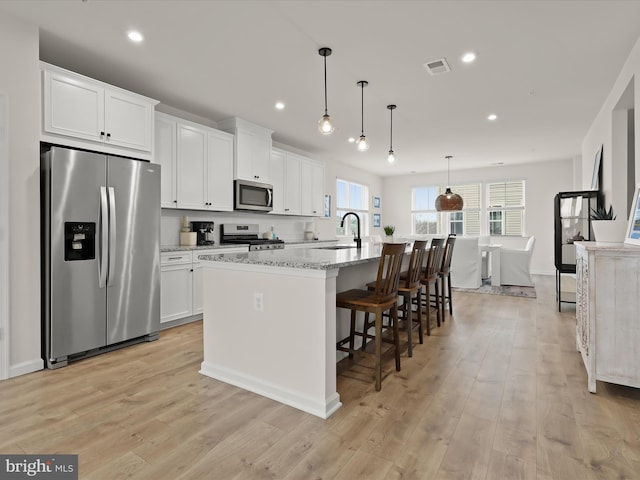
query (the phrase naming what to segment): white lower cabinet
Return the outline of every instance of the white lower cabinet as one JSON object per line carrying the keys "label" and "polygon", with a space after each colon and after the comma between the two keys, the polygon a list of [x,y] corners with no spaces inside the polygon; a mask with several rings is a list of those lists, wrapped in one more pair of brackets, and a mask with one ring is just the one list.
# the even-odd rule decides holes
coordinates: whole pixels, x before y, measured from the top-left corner
{"label": "white lower cabinet", "polygon": [[181,251],[179,252],[166,252],[161,254],[161,314],[160,323],[164,323],[190,316],[193,314],[193,279],[192,256],[190,251]]}
{"label": "white lower cabinet", "polygon": [[202,265],[197,256],[202,255],[232,253],[243,253],[248,251],[248,247],[230,247],[228,248],[187,250],[161,253],[161,324],[193,317],[187,321],[199,320],[203,311]]}

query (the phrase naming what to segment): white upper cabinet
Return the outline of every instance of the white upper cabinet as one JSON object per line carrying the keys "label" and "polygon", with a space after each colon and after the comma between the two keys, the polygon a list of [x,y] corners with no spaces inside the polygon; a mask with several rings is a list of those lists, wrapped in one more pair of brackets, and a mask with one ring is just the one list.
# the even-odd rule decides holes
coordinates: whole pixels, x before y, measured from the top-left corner
{"label": "white upper cabinet", "polygon": [[207,176],[207,198],[210,208],[219,211],[233,211],[233,135],[212,129],[208,131]]}
{"label": "white upper cabinet", "polygon": [[272,145],[271,137],[272,131],[263,127],[259,126],[235,117],[217,123],[219,128],[234,135],[234,178],[258,182],[269,183],[271,182],[270,168]]}
{"label": "white upper cabinet", "polygon": [[157,101],[89,78],[45,63],[40,63],[43,70],[43,128],[42,139],[49,142],[110,153],[127,155],[150,160],[153,147],[154,110]]}
{"label": "white upper cabinet", "polygon": [[324,166],[322,163],[308,159],[304,159],[301,165],[301,214],[305,216],[322,216],[324,213]]}
{"label": "white upper cabinet", "polygon": [[312,216],[323,216],[324,194],[324,164],[285,150],[273,148],[271,158],[271,172],[274,198],[272,214]]}
{"label": "white upper cabinet", "polygon": [[300,156],[293,154],[287,154],[285,165],[285,213],[292,215],[300,215],[301,211],[301,185],[300,180],[302,160]]}
{"label": "white upper cabinet", "polygon": [[273,148],[271,156],[270,170],[271,176],[271,183],[273,187],[273,208],[270,214],[285,214],[285,162],[286,152]]}
{"label": "white upper cabinet", "polygon": [[207,205],[206,194],[207,170],[207,134],[205,130],[181,123],[177,126],[178,138],[177,144],[178,162],[178,176],[177,181],[178,207],[185,209],[206,209]]}
{"label": "white upper cabinet", "polygon": [[160,113],[156,113],[155,124],[155,137],[154,162],[161,165],[161,208],[177,208],[177,121],[172,117]]}
{"label": "white upper cabinet", "polygon": [[155,144],[154,162],[162,164],[161,208],[174,208],[198,210],[233,211],[233,135],[162,113],[156,113]]}

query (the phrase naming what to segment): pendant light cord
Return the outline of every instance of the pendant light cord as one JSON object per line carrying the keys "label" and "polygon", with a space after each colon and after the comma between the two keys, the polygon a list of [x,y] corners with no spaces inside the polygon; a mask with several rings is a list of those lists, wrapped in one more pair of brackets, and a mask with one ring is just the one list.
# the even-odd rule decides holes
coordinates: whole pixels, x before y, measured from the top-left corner
{"label": "pendant light cord", "polygon": [[450,160],[451,156],[446,156],[448,164],[448,172],[447,183],[447,187],[450,187]]}
{"label": "pendant light cord", "polygon": [[327,81],[326,62],[326,55],[323,55],[324,59],[324,89],[325,111],[325,115],[328,115],[327,102]]}
{"label": "pendant light cord", "polygon": [[363,97],[364,87],[364,82],[362,82],[361,85],[361,136],[364,136],[364,131],[363,126],[364,122],[363,118],[364,114]]}
{"label": "pendant light cord", "polygon": [[393,108],[390,108],[390,151],[393,151],[392,145],[392,141],[393,123]]}

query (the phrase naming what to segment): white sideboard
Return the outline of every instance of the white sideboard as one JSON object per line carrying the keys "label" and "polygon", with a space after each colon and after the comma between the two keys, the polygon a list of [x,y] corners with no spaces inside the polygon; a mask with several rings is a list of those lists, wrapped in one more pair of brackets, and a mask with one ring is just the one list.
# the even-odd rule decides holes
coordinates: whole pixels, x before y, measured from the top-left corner
{"label": "white sideboard", "polygon": [[596,393],[596,380],[635,387],[640,387],[640,248],[620,243],[576,242],[577,285],[576,290],[576,342],[587,371],[589,392]]}

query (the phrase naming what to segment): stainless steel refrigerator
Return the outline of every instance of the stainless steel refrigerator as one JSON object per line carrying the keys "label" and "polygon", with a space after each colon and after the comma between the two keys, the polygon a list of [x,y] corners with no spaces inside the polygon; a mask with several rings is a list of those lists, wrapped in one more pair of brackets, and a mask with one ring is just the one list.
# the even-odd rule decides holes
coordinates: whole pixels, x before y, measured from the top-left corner
{"label": "stainless steel refrigerator", "polygon": [[49,368],[57,368],[78,357],[94,354],[139,341],[156,339],[159,328],[160,308],[160,275],[159,256],[160,216],[160,166],[145,161],[51,146],[41,157],[42,233],[43,356]]}

